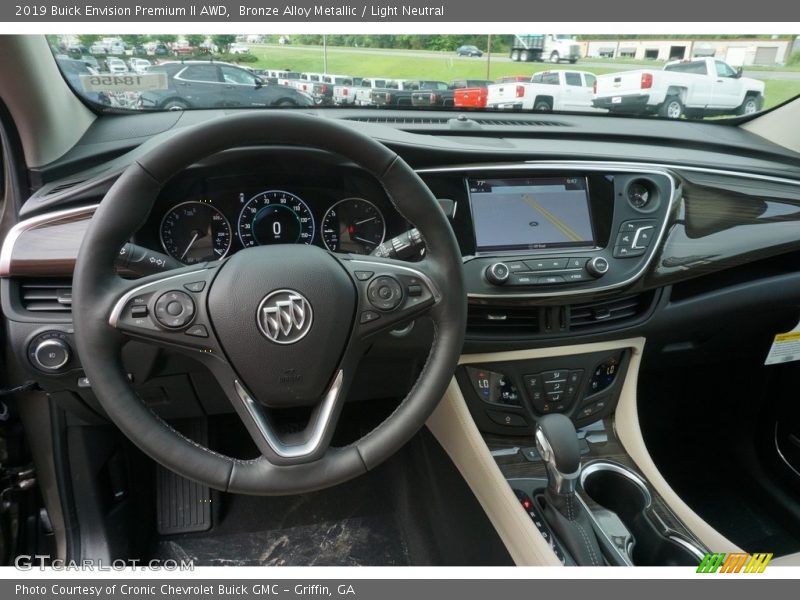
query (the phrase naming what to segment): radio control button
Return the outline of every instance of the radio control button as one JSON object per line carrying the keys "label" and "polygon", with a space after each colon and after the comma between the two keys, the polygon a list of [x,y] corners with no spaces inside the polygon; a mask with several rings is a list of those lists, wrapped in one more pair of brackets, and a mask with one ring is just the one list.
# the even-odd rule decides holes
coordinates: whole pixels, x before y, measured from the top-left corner
{"label": "radio control button", "polygon": [[539,285],[555,285],[565,283],[564,277],[559,275],[550,275],[548,276],[541,276],[537,278],[536,283]]}
{"label": "radio control button", "polygon": [[588,259],[585,257],[574,257],[568,259],[567,269],[576,269],[584,267]]}
{"label": "radio control button", "polygon": [[515,273],[510,276],[509,281],[510,285],[515,286],[524,286],[533,285],[537,284],[539,278],[535,275],[529,273],[519,274]]}
{"label": "radio control button", "polygon": [[597,278],[602,276],[608,272],[610,266],[608,260],[603,257],[600,256],[592,258],[586,265],[586,268],[590,275]]}
{"label": "radio control button", "polygon": [[525,272],[530,270],[526,264],[522,261],[510,261],[512,262],[505,263],[511,273]]}
{"label": "radio control button", "polygon": [[486,267],[485,276],[489,283],[496,285],[502,285],[509,279],[510,271],[509,267],[505,263],[499,262]]}
{"label": "radio control button", "polygon": [[582,270],[567,273],[563,276],[565,281],[568,283],[575,282],[586,281],[592,279],[586,271]]}

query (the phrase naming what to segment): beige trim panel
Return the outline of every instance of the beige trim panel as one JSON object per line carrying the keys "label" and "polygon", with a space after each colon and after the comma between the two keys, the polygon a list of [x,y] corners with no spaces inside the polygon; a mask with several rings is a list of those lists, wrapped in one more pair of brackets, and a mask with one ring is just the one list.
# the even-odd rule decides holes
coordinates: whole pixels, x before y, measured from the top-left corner
{"label": "beige trim panel", "polygon": [[741,125],[742,129],[749,131],[779,145],[800,153],[800,129],[792,125],[800,122],[800,99],[796,99],[786,105],[763,114]]}
{"label": "beige trim panel", "polygon": [[[520,505],[493,458],[474,422],[458,385],[454,378],[438,407],[428,421],[427,425],[466,480],[517,565],[560,565],[559,561]],[[638,375],[645,338],[631,338],[622,340],[589,344],[482,354],[462,355],[458,364],[463,364],[534,359],[630,348],[632,355],[616,413],[617,433],[626,450],[640,469],[671,509],[702,542],[715,551],[742,551],[704,521],[679,498],[659,472],[645,446],[639,425],[636,403]]]}
{"label": "beige trim panel", "polygon": [[615,424],[616,432],[622,444],[648,481],[662,497],[668,506],[685,525],[695,535],[713,552],[743,552],[738,546],[729,540],[707,523],[680,498],[664,478],[653,461],[645,445],[639,423],[637,405],[637,384],[642,352],[644,345],[644,337],[631,341],[636,343],[615,415]]}
{"label": "beige trim panel", "polygon": [[523,566],[560,566],[560,562],[520,504],[491,455],[469,412],[458,385],[453,378],[439,406],[428,420],[427,425],[466,480],[506,547],[516,565]]}

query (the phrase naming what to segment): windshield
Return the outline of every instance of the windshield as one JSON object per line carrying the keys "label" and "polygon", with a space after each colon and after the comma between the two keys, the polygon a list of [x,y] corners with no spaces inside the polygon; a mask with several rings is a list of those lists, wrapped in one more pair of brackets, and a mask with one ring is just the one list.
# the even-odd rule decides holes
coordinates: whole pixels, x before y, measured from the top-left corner
{"label": "windshield", "polygon": [[155,111],[220,108],[311,107],[538,112],[583,112],[598,115],[633,115],[667,119],[714,119],[755,114],[800,95],[800,37],[790,34],[760,35],[598,35],[522,33],[489,35],[118,35],[50,35],[47,40],[65,79],[77,94],[102,110]]}

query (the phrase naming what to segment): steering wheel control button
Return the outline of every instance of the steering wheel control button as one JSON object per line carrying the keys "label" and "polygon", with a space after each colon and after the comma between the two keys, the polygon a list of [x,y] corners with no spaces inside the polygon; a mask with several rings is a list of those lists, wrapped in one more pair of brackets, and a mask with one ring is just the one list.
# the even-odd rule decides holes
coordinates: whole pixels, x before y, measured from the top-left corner
{"label": "steering wheel control button", "polygon": [[367,289],[367,296],[370,304],[379,310],[386,311],[390,311],[396,309],[402,302],[404,297],[402,288],[397,280],[392,277],[383,275],[375,278],[369,285]]}
{"label": "steering wheel control button", "polygon": [[57,372],[67,365],[71,357],[71,349],[63,333],[54,331],[39,335],[31,343],[29,349],[29,357],[33,365],[39,370],[52,373]]}
{"label": "steering wheel control button", "polygon": [[409,297],[418,297],[422,295],[422,285],[409,285],[406,290]]}
{"label": "steering wheel control button", "polygon": [[586,265],[586,268],[590,275],[596,278],[601,277],[608,272],[610,266],[608,260],[603,257],[593,257]]}
{"label": "steering wheel control button", "polygon": [[362,324],[369,323],[376,320],[380,318],[380,314],[374,311],[367,310],[362,312],[360,316],[359,322]]}
{"label": "steering wheel control button", "polygon": [[355,275],[358,280],[361,281],[367,281],[373,277],[374,273],[375,272],[369,271],[355,271]]}
{"label": "steering wheel control button", "polygon": [[186,335],[205,338],[209,337],[208,331],[204,325],[197,324],[188,328],[185,332]]}
{"label": "steering wheel control button", "polygon": [[499,262],[486,267],[485,276],[488,282],[494,285],[504,285],[509,278],[511,272],[508,266],[505,263]]}
{"label": "steering wheel control button", "polygon": [[149,313],[149,308],[145,305],[133,305],[130,310],[131,318],[135,319],[139,319],[146,318]]}
{"label": "steering wheel control button", "polygon": [[174,290],[161,295],[157,300],[155,304],[155,316],[158,322],[163,326],[169,328],[178,328],[183,327],[191,321],[195,312],[195,307],[194,302],[188,294],[182,291]]}
{"label": "steering wheel control button", "polygon": [[198,293],[203,291],[205,287],[206,283],[205,281],[198,281],[194,282],[183,285],[185,289],[191,292]]}

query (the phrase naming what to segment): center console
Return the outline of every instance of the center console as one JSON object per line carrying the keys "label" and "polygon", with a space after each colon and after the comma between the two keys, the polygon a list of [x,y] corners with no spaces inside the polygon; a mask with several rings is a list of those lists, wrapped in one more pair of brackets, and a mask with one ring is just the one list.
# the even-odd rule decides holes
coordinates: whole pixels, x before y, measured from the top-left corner
{"label": "center console", "polygon": [[668,171],[654,167],[625,166],[612,163],[550,164],[531,164],[479,166],[421,171],[422,175],[437,195],[453,198],[458,204],[452,220],[462,250],[468,295],[472,299],[500,300],[575,295],[602,292],[624,287],[642,275],[653,257],[664,232],[676,189],[675,181]]}

